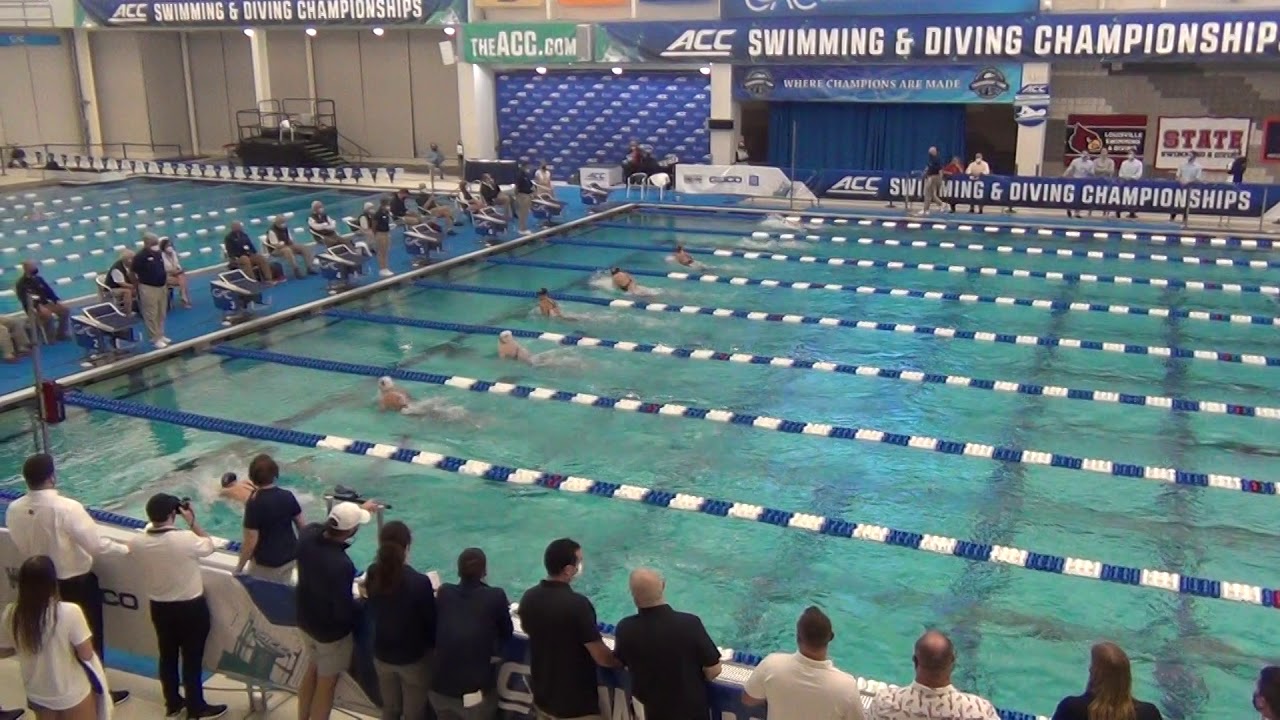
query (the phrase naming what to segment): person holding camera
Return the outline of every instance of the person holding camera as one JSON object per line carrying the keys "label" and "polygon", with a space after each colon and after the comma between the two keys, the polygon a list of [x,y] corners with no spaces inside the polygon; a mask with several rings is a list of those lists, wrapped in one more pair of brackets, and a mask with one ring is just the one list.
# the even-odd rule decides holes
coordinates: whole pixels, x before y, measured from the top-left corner
{"label": "person holding camera", "polygon": [[[145,591],[150,603],[150,615],[156,634],[159,653],[158,674],[165,700],[166,717],[177,718],[185,708],[189,720],[221,717],[227,710],[227,705],[211,705],[205,702],[202,685],[202,663],[207,637],[211,628],[210,610],[204,594],[202,572],[199,560],[212,554],[215,549],[212,539],[197,522],[189,500],[162,493],[151,496],[146,506],[149,523],[144,532],[130,541],[130,551],[143,569]],[[174,525],[179,514],[189,529],[181,530]],[[181,656],[181,684],[185,697],[179,693],[179,656]]]}

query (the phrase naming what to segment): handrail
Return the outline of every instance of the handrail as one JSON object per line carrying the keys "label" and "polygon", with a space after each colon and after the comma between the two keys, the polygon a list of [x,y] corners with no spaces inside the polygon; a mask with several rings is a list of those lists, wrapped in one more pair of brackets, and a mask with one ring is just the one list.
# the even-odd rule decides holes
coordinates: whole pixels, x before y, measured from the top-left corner
{"label": "handrail", "polygon": [[[356,161],[374,156],[366,149],[357,142],[347,136],[340,131],[335,131],[340,142],[344,141],[356,149]],[[349,154],[345,152],[341,154]]]}

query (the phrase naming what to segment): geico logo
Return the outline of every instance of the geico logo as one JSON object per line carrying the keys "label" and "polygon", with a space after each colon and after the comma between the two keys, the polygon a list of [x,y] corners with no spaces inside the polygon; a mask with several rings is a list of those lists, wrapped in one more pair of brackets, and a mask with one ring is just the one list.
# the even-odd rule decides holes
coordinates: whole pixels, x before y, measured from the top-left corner
{"label": "geico logo", "polygon": [[101,591],[104,605],[114,607],[119,607],[130,610],[135,610],[139,609],[139,602],[137,597],[131,593],[120,592],[104,588]]}
{"label": "geico logo", "polygon": [[830,187],[830,192],[853,192],[874,193],[878,192],[878,188],[879,178],[872,176],[844,176]]}
{"label": "geico logo", "polygon": [[736,184],[740,184],[745,181],[740,176],[713,176],[709,178],[709,182],[713,184],[719,183]]}

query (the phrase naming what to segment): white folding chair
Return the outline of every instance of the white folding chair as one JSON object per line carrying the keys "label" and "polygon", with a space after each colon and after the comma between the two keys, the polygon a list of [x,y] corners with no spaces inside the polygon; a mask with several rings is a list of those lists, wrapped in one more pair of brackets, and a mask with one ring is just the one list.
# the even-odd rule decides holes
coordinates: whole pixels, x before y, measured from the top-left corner
{"label": "white folding chair", "polygon": [[633,173],[627,178],[626,189],[626,198],[630,200],[632,188],[637,188],[639,193],[639,198],[644,200],[649,176],[644,173]]}
{"label": "white folding chair", "polygon": [[671,177],[666,173],[656,173],[648,177],[650,183],[657,188],[659,195],[659,200],[663,199],[665,189],[671,184]]}

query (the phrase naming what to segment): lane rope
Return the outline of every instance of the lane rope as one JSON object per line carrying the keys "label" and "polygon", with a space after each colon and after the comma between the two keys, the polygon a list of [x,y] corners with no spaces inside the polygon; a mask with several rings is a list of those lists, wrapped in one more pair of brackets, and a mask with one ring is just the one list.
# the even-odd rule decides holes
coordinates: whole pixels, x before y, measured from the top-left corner
{"label": "lane rope", "polygon": [[[998,447],[983,444],[893,433],[863,428],[840,428],[831,430],[842,436],[848,432],[856,440],[888,444],[937,453],[992,459],[1007,463],[1049,466],[1113,476],[1143,479],[1174,484],[1221,489],[1260,495],[1277,495],[1276,483],[1235,476],[1118,462],[1110,460],[1078,457],[1044,451]],[[343,310],[325,311],[325,316],[363,322],[452,332],[495,336],[507,330],[517,337],[540,340],[567,346],[611,348],[620,351],[752,364],[813,367],[818,362],[736,353],[730,354],[709,350],[684,348],[526,330],[505,327],[442,322]],[[773,418],[765,420],[766,424],[783,423]]]}
{"label": "lane rope", "polygon": [[264,441],[399,461],[487,480],[640,503],[656,507],[759,522],[783,528],[871,542],[1031,570],[1274,608],[1280,607],[1280,590],[1248,584],[1182,575],[1175,572],[1145,569],[958,539],[761,506],[525,468],[504,466],[482,461],[337,436],[301,432],[150,406],[74,391],[67,395],[68,405]]}
{"label": "lane rope", "polygon": [[[1248,283],[1233,283],[1188,279],[1096,274],[984,266],[953,265],[859,258],[832,258],[788,255],[758,251],[725,250],[714,250],[714,255],[752,260],[771,260],[899,271],[958,274],[974,276],[993,276],[1095,284],[1133,285],[1207,292],[1223,292],[1233,294],[1259,294],[1271,297],[1280,296],[1280,286]],[[621,243],[599,242],[565,239],[556,244],[593,247],[631,249],[645,251],[671,251],[666,248],[645,247]],[[797,283],[807,288],[842,290],[847,286],[835,284]],[[798,284],[774,280],[756,280],[752,282],[733,284],[762,284],[766,282],[793,287]]]}
{"label": "lane rope", "polygon": [[[817,324],[905,334],[925,335],[970,341],[1022,345],[1069,348],[1114,353],[1191,359],[1272,367],[1280,366],[1280,357],[1176,347],[1150,346],[1071,338],[1013,334],[844,318],[799,315],[735,309],[672,305],[630,301],[634,307],[650,311],[665,311],[804,324]],[[781,283],[776,285],[766,284],[777,281],[748,282],[747,278],[731,278],[683,273],[649,273],[629,270],[634,275],[661,277],[678,280],[743,285],[758,284],[765,287],[781,287]],[[591,266],[494,258],[488,258],[489,263],[591,272],[600,272],[601,268]],[[850,293],[857,290],[852,286],[841,286]],[[805,290],[813,286],[802,282]]]}
{"label": "lane rope", "polygon": [[[1058,301],[1038,298],[1028,298],[874,286],[859,285],[855,286],[839,286],[843,289],[865,295],[880,295],[970,303],[1008,305],[1055,311],[1090,312],[1117,315],[1149,316],[1162,318],[1176,317],[1200,321],[1269,326],[1280,325],[1280,317],[1275,316],[1174,309],[1173,308]],[[764,252],[684,248],[692,255],[708,255],[797,262],[826,263],[826,258],[783,255]],[[547,241],[552,244],[583,245],[653,252],[671,252],[670,248],[628,245],[624,243],[591,243],[553,238]]]}
{"label": "lane rope", "polygon": [[[1280,407],[1254,406],[1207,400],[1184,399],[1167,396],[1141,395],[1094,389],[1084,389],[1022,383],[1016,381],[973,378],[914,370],[890,369],[871,366],[762,355],[743,355],[752,359],[743,362],[822,371],[957,387],[1095,402],[1133,405],[1177,412],[1199,412],[1276,420],[1280,418]],[[537,298],[536,292],[423,280],[416,282],[416,286],[428,289],[506,297]],[[633,310],[646,309],[627,300],[611,300],[587,296],[556,293],[552,296],[558,301],[586,304],[608,308]],[[685,313],[685,308],[677,306],[661,306],[668,312]],[[733,358],[744,354],[714,351],[717,356]],[[634,341],[613,341],[619,343],[641,344]],[[691,353],[698,351],[694,348],[686,348]]]}

